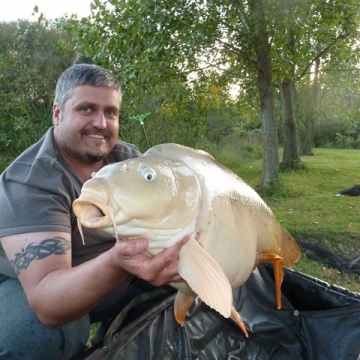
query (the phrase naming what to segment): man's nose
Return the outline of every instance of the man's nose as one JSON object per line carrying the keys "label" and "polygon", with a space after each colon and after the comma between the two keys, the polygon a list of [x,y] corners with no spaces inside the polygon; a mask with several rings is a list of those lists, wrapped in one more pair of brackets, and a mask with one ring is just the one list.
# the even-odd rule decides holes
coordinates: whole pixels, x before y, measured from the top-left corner
{"label": "man's nose", "polygon": [[97,112],[95,116],[94,117],[92,122],[94,127],[101,128],[106,128],[107,126],[106,118],[103,112]]}

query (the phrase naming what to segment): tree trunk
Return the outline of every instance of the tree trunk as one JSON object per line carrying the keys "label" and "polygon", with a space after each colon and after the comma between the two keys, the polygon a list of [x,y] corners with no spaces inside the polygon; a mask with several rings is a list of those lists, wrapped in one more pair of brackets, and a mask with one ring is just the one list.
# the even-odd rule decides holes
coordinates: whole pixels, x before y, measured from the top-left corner
{"label": "tree trunk", "polygon": [[261,187],[267,187],[277,185],[279,181],[279,169],[278,140],[277,127],[275,115],[274,98],[272,80],[272,73],[270,49],[266,27],[266,23],[263,0],[250,0],[249,5],[254,23],[254,44],[256,55],[256,63],[258,87],[261,116],[262,121],[263,143],[262,173],[261,178]]}
{"label": "tree trunk", "polygon": [[284,125],[284,144],[283,159],[280,165],[280,169],[295,169],[304,168],[299,157],[298,135],[298,131],[295,116],[295,100],[294,102],[295,86],[293,81],[280,81],[280,92],[282,104],[282,110]]}
{"label": "tree trunk", "polygon": [[311,94],[308,103],[307,111],[305,119],[305,135],[303,147],[303,153],[306,155],[313,155],[312,149],[314,136],[315,126],[315,113],[317,101],[318,93],[318,78],[319,74],[320,58],[316,58],[315,65],[314,76],[312,85]]}

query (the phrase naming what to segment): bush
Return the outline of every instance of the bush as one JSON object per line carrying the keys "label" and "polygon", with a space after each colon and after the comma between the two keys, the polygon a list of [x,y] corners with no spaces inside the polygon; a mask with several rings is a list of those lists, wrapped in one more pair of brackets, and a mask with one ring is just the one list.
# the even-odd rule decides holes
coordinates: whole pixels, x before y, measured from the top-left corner
{"label": "bush", "polygon": [[357,134],[358,132],[356,124],[342,119],[327,119],[323,120],[319,120],[315,125],[314,146],[320,148],[358,148],[360,140],[356,138],[358,138]]}
{"label": "bush", "polygon": [[204,150],[208,152],[216,158],[216,160],[230,168],[235,167],[237,163],[244,161],[248,161],[261,159],[262,155],[262,148],[260,144],[255,144],[253,139],[252,134],[245,134],[240,137],[234,133],[230,135],[222,138],[220,142],[218,143],[211,142],[205,138],[199,139],[196,145],[197,148]]}

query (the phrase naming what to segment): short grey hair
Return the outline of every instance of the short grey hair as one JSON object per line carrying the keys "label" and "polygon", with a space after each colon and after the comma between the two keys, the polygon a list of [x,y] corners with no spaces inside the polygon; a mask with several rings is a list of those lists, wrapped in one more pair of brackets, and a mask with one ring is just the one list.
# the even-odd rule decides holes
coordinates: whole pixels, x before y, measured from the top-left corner
{"label": "short grey hair", "polygon": [[57,82],[55,94],[54,104],[58,105],[61,110],[64,108],[64,104],[71,96],[74,89],[78,86],[90,85],[90,86],[111,88],[119,92],[121,102],[121,88],[119,83],[115,76],[108,70],[93,64],[75,64],[64,71],[60,76]]}

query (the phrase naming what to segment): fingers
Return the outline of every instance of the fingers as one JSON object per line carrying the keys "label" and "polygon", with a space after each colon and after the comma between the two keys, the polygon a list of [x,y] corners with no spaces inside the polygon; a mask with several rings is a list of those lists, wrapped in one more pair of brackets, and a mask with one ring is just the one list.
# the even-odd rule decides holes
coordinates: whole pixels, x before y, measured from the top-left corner
{"label": "fingers", "polygon": [[157,274],[155,278],[146,280],[155,286],[160,286],[165,285],[171,283],[177,283],[182,282],[184,281],[177,272],[177,269],[175,272],[170,269],[166,268],[163,270],[158,274]]}
{"label": "fingers", "polygon": [[160,286],[172,282],[178,282],[183,280],[178,274],[177,267],[179,252],[187,239],[187,237],[173,246],[162,251],[154,257],[150,257],[143,252],[147,249],[148,243],[146,239],[121,239],[115,246],[119,265],[127,271],[135,275],[156,286]]}
{"label": "fingers", "polygon": [[167,284],[170,282],[179,282],[184,280],[179,276],[177,267],[178,263],[178,259],[179,253],[182,247],[188,239],[188,236],[177,243],[173,246],[165,249],[155,256],[149,259],[146,268],[146,272],[144,279],[156,286]]}
{"label": "fingers", "polygon": [[137,270],[139,271],[138,276],[152,284],[156,286],[160,286],[168,283],[174,281],[180,281],[177,268],[178,259],[178,255],[179,249],[168,248],[153,257],[148,257],[142,262],[141,267]]}
{"label": "fingers", "polygon": [[123,256],[133,256],[142,253],[147,249],[148,245],[148,241],[145,239],[140,238],[134,239],[122,239],[120,238],[118,243],[116,245],[122,248],[119,250]]}

